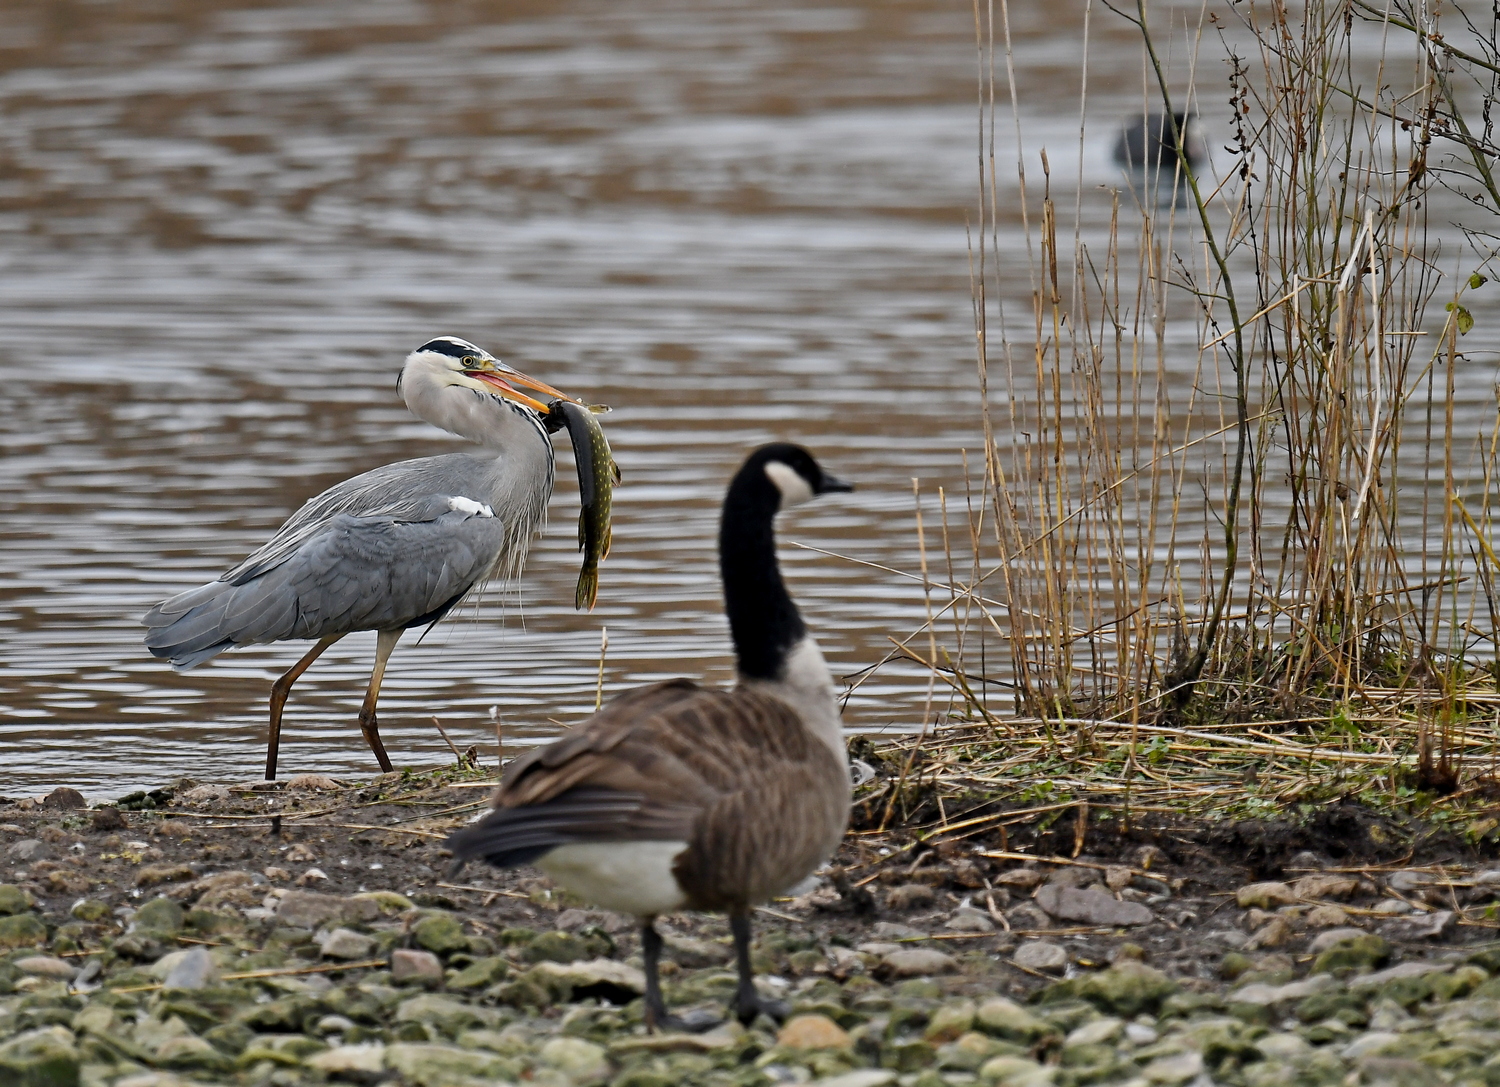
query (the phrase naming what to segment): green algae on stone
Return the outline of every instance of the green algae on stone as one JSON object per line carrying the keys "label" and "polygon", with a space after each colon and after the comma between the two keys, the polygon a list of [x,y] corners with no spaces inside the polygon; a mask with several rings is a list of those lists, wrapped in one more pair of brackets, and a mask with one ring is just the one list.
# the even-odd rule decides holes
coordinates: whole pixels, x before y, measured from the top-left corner
{"label": "green algae on stone", "polygon": [[91,923],[100,923],[110,916],[111,910],[108,904],[97,899],[84,899],[71,906],[70,915],[82,922]]}
{"label": "green algae on stone", "polygon": [[469,938],[464,934],[461,922],[450,914],[436,913],[421,919],[412,927],[412,936],[418,946],[439,955],[446,955],[454,952],[468,950]]}
{"label": "green algae on stone", "polygon": [[505,1075],[508,1067],[505,1061],[482,1051],[461,1049],[443,1045],[395,1043],[387,1046],[384,1055],[386,1067],[419,1087],[451,1087],[476,1081],[492,1083]]}
{"label": "green algae on stone", "polygon": [[34,907],[35,901],[29,892],[20,886],[8,884],[0,884],[0,915],[10,916],[27,912]]}
{"label": "green algae on stone", "polygon": [[165,935],[174,935],[183,930],[185,919],[184,910],[179,903],[164,897],[156,897],[145,903],[137,910],[132,918],[132,925],[136,931]]}
{"label": "green algae on stone", "polygon": [[481,989],[487,988],[503,980],[507,975],[509,967],[506,960],[499,956],[491,956],[474,961],[455,973],[447,982],[448,988],[456,990]]}
{"label": "green algae on stone", "polygon": [[1311,973],[1336,973],[1362,969],[1370,969],[1385,961],[1391,953],[1390,945],[1382,937],[1372,934],[1361,934],[1347,937],[1319,954],[1310,968]]}
{"label": "green algae on stone", "polygon": [[79,1082],[80,1057],[71,1032],[60,1026],[51,1026],[26,1032],[0,1044],[0,1082],[7,1087],[75,1087]]}
{"label": "green algae on stone", "polygon": [[608,955],[613,949],[612,942],[597,935],[584,935],[559,931],[543,932],[524,947],[520,956],[528,962],[550,961],[564,964]]}
{"label": "green algae on stone", "polygon": [[1125,960],[1101,972],[1055,983],[1042,990],[1038,997],[1044,1004],[1076,999],[1087,1001],[1103,1011],[1128,1018],[1144,1012],[1153,1012],[1160,1008],[1164,1000],[1179,990],[1179,986],[1159,970],[1131,960]]}
{"label": "green algae on stone", "polygon": [[47,941],[47,932],[45,924],[33,914],[24,913],[0,918],[0,951],[41,945]]}

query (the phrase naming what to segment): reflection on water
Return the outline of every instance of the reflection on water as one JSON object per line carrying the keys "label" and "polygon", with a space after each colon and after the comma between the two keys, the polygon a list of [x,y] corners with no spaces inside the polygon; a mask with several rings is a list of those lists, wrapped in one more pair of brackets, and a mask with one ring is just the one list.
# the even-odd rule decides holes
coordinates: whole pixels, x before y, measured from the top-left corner
{"label": "reflection on water", "polygon": [[[304,650],[297,644],[247,649],[180,676],[143,651],[137,619],[156,600],[216,575],[260,543],[305,498],[339,479],[387,461],[451,449],[456,443],[406,414],[393,385],[403,354],[437,333],[463,335],[556,387],[616,408],[605,421],[625,478],[596,612],[573,612],[575,495],[565,451],[550,526],[521,579],[397,650],[381,701],[383,731],[398,766],[448,758],[434,715],[459,745],[493,743],[496,713],[515,743],[544,736],[593,708],[601,627],[608,626],[607,690],[686,672],[724,681],[730,668],[712,545],[720,489],[747,448],[775,437],[803,441],[860,490],[787,517],[782,536],[901,571],[918,569],[911,478],[921,477],[932,527],[939,485],[963,509],[963,449],[978,464],[965,214],[976,184],[972,13],[939,0],[774,6],[750,3],[228,3],[68,6],[0,0],[0,382],[0,624],[0,741],[11,793],[64,781],[104,795],[185,775],[222,781],[258,775],[269,682]],[[1029,136],[1076,155],[1085,230],[1106,224],[1113,120],[1139,113],[1139,58],[1123,28],[1096,30],[1091,107],[1102,121],[1078,144],[1076,31],[1058,7],[1015,12]],[[925,615],[921,581],[787,547],[783,562],[836,673],[871,665]],[[374,646],[369,633],[341,641],[299,682],[288,711],[282,771],[368,772],[374,765],[353,724]],[[916,671],[891,668],[857,690],[848,723],[866,729],[920,725],[929,689]],[[1030,306],[1024,261],[1010,275],[1021,313]]]}

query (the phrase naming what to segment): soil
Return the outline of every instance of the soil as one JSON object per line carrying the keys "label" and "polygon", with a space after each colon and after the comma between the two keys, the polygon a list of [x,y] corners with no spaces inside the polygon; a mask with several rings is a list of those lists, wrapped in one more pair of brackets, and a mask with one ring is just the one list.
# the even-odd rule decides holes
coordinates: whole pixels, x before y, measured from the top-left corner
{"label": "soil", "polygon": [[[1191,987],[1221,985],[1224,954],[1250,950],[1297,956],[1318,930],[1305,922],[1312,902],[1279,906],[1290,934],[1255,949],[1253,935],[1271,915],[1238,904],[1238,889],[1261,880],[1293,881],[1317,871],[1351,874],[1359,884],[1338,901],[1352,925],[1380,932],[1404,959],[1428,957],[1500,936],[1491,904],[1500,886],[1473,886],[1472,876],[1494,859],[1431,827],[1404,824],[1347,802],[1326,808],[1304,824],[1249,821],[1205,824],[1166,814],[1139,816],[1124,830],[1118,818],[1014,823],[995,833],[953,842],[920,841],[901,832],[853,831],[816,889],[757,911],[757,939],[791,933],[850,948],[873,941],[909,941],[994,961],[990,981],[1019,998],[1055,978],[1013,963],[1014,949],[1034,937],[1062,942],[1074,971],[1115,961],[1126,950]],[[90,809],[68,807],[83,799],[65,788],[45,799],[0,799],[0,883],[19,884],[35,898],[38,912],[64,914],[79,898],[127,908],[158,894],[182,897],[197,879],[216,872],[241,869],[256,878],[240,906],[253,907],[279,887],[337,895],[393,889],[420,906],[452,910],[480,933],[518,926],[552,930],[566,910],[588,907],[571,899],[533,869],[500,872],[474,865],[453,875],[443,839],[487,804],[488,784],[482,771],[445,769],[390,774],[359,784],[309,774],[273,785],[201,786],[189,781]],[[1047,916],[1032,899],[1038,885],[1099,883],[1114,900],[1144,904],[1153,918],[1143,925],[1096,925]],[[666,930],[710,940],[728,937],[724,917],[684,914],[664,919]],[[625,957],[638,949],[631,921],[598,914]],[[995,932],[954,931],[948,924],[964,906],[991,919]],[[1453,915],[1431,935],[1414,922],[1445,912]],[[1393,902],[1406,902],[1405,915],[1387,917],[1378,911]],[[918,930],[901,936],[891,925]]]}

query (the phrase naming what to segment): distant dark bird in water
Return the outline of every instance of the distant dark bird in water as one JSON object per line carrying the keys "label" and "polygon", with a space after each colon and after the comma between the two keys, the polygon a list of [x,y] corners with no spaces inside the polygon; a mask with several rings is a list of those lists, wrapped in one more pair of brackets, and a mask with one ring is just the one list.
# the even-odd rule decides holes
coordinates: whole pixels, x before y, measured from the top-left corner
{"label": "distant dark bird in water", "polygon": [[652,924],[658,915],[685,909],[726,911],[734,938],[739,980],[731,1010],[746,1024],[763,1011],[780,1018],[787,1009],[756,994],[750,960],[750,909],[801,882],[831,856],[846,830],[851,796],[850,771],[831,674],[782,582],[775,551],[773,520],[778,511],[820,495],[853,489],[823,471],[806,449],[775,443],[753,452],[732,480],[723,507],[718,545],[726,608],[737,659],[738,686],[726,692],[679,679],[630,690],[553,743],[525,754],[507,767],[492,812],[448,841],[458,863],[479,857],[500,868],[534,863],[565,888],[602,907],[640,917],[646,982],[646,1022],[651,1029],[704,1027],[668,1015],[657,976],[662,940]]}
{"label": "distant dark bird in water", "polygon": [[146,647],[183,671],[234,647],[297,639],[318,639],[314,647],[272,686],[265,779],[275,778],[282,711],[293,684],[330,645],[354,631],[377,631],[375,663],[358,721],[383,772],[393,769],[377,731],[376,704],[388,658],[405,629],[436,623],[487,578],[518,575],[552,492],[555,465],[546,404],[525,394],[523,388],[566,400],[557,390],[521,373],[465,340],[443,335],[409,354],[396,384],[410,410],[425,421],[480,445],[482,449],[392,463],[341,482],[306,502],[265,545],[215,581],[172,597],[145,614]]}
{"label": "distant dark bird in water", "polygon": [[1176,169],[1178,162],[1172,119],[1176,121],[1176,134],[1181,137],[1188,162],[1195,172],[1203,166],[1206,155],[1202,142],[1197,133],[1198,123],[1195,114],[1174,112],[1170,116],[1162,113],[1151,113],[1126,123],[1120,133],[1113,150],[1114,161],[1128,170],[1151,171]]}

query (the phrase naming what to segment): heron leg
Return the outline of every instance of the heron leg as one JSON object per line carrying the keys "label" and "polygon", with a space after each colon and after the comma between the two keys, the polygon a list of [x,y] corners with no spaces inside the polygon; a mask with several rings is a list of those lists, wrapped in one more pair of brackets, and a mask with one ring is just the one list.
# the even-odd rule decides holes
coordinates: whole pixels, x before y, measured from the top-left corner
{"label": "heron leg", "polygon": [[377,702],[387,662],[403,632],[402,629],[378,631],[377,636],[376,659],[367,691],[358,719],[361,730],[383,772],[390,772],[393,768],[379,736],[376,709]]}
{"label": "heron leg", "polygon": [[321,639],[290,669],[273,684],[270,699],[267,760],[264,780],[274,781],[276,774],[281,723],[284,706],[294,682],[331,646],[344,635],[333,635]]}

